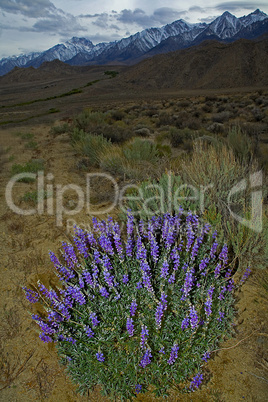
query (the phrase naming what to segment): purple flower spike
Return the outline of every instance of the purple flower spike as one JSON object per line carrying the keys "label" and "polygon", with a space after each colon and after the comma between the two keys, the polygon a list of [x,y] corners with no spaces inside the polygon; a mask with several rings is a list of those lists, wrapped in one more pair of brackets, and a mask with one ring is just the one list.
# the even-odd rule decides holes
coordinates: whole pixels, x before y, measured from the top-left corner
{"label": "purple flower spike", "polygon": [[100,322],[97,317],[96,313],[91,313],[89,317],[90,317],[92,324],[93,327],[97,327],[97,326]]}
{"label": "purple flower spike", "polygon": [[105,360],[104,354],[99,352],[100,353],[96,353],[96,357],[99,362],[104,362]]}
{"label": "purple flower spike", "polygon": [[211,286],[208,291],[208,293],[205,303],[205,313],[208,318],[211,315],[212,311],[211,307],[212,305],[212,297],[214,289],[215,288]]}
{"label": "purple flower spike", "polygon": [[202,358],[203,361],[207,362],[210,357],[210,352],[205,352]]}
{"label": "purple flower spike", "polygon": [[25,287],[22,288],[25,292],[26,297],[30,303],[35,303],[39,301],[39,297],[38,293],[30,289],[28,289]]}
{"label": "purple flower spike", "polygon": [[190,385],[190,389],[197,389],[199,388],[201,384],[203,379],[203,375],[200,373],[199,373],[194,377],[193,378]]}
{"label": "purple flower spike", "polygon": [[106,288],[105,287],[101,287],[100,289],[100,293],[103,297],[108,298],[109,296],[109,294]]}
{"label": "purple flower spike", "polygon": [[174,364],[175,360],[177,359],[178,355],[179,346],[176,343],[171,349],[171,351],[169,359],[167,363],[170,365]]}
{"label": "purple flower spike", "polygon": [[240,284],[242,284],[246,281],[249,276],[251,272],[251,268],[249,266],[244,273],[240,281]]}
{"label": "purple flower spike", "polygon": [[135,299],[133,299],[130,307],[130,315],[133,317],[135,315],[137,307],[137,304]]}
{"label": "purple flower spike", "polygon": [[129,277],[126,273],[126,275],[123,275],[122,279],[122,283],[124,284],[128,283],[129,279]]}
{"label": "purple flower spike", "polygon": [[144,348],[148,338],[149,334],[147,326],[143,325],[142,324],[141,335],[141,339],[140,344],[141,348]]}
{"label": "purple flower spike", "polygon": [[150,349],[149,350],[148,348],[142,357],[141,361],[140,361],[139,365],[144,368],[149,364],[151,363],[152,354]]}
{"label": "purple flower spike", "polygon": [[228,260],[228,249],[227,244],[224,244],[224,245],[219,256],[219,259],[223,262],[223,266],[225,266],[227,264]]}
{"label": "purple flower spike", "polygon": [[127,320],[126,327],[129,334],[129,337],[132,337],[134,334],[134,330],[133,319],[131,318],[127,318]]}
{"label": "purple flower spike", "polygon": [[160,277],[165,279],[167,277],[169,269],[169,265],[167,261],[165,260],[162,265]]}
{"label": "purple flower spike", "polygon": [[181,325],[181,329],[183,330],[188,328],[189,326],[189,318],[187,315],[183,320]]}
{"label": "purple flower spike", "polygon": [[92,338],[94,335],[94,333],[92,329],[88,326],[86,326],[85,329],[86,335],[90,338]]}
{"label": "purple flower spike", "polygon": [[141,392],[142,388],[142,385],[138,384],[136,384],[135,389],[135,391],[137,394]]}
{"label": "purple flower spike", "polygon": [[193,305],[190,309],[190,320],[191,328],[194,330],[198,325],[198,321],[199,321],[197,313]]}

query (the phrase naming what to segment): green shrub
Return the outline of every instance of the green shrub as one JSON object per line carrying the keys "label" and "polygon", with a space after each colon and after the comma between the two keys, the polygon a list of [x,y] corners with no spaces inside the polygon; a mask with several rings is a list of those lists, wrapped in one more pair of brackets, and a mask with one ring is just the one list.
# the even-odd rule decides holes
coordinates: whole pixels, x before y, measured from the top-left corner
{"label": "green shrub", "polygon": [[251,160],[253,155],[253,148],[251,140],[247,135],[243,133],[240,127],[235,126],[229,130],[229,132],[227,136],[227,143],[231,148],[235,154],[240,160],[245,162]]}
{"label": "green shrub", "polygon": [[191,191],[191,189],[187,187],[180,176],[176,175],[172,172],[170,172],[162,175],[159,180],[152,180],[152,179],[142,182],[137,186],[130,187],[125,197],[125,201],[122,207],[122,212],[121,216],[125,221],[126,217],[126,211],[131,210],[134,216],[138,219],[146,221],[154,215],[165,214],[165,213],[178,214],[181,206],[187,210],[189,209],[196,210],[199,205],[189,198],[194,196]]}
{"label": "green shrub", "polygon": [[125,157],[128,161],[137,161],[135,162],[143,161],[147,161],[151,163],[156,163],[158,160],[159,156],[159,152],[157,148],[157,145],[152,141],[139,138],[135,138],[135,139],[127,144],[123,147],[123,153]]}
{"label": "green shrub", "polygon": [[78,140],[74,144],[74,148],[79,152],[89,158],[89,163],[93,166],[98,167],[101,161],[101,157],[108,148],[112,146],[111,142],[107,140],[107,139],[100,135],[95,135],[87,133],[86,135],[82,130],[77,134]]}
{"label": "green shrub", "polygon": [[[24,165],[18,164],[14,164],[12,167],[11,171],[12,175],[15,175],[21,173],[36,173],[39,171],[45,170],[44,169],[44,165],[42,160],[31,160]],[[35,181],[35,179],[26,177],[24,177],[17,181],[24,182],[31,182]]]}
{"label": "green shrub", "polygon": [[51,134],[56,136],[57,135],[63,134],[69,131],[69,125],[68,123],[65,123],[51,127],[50,132]]}

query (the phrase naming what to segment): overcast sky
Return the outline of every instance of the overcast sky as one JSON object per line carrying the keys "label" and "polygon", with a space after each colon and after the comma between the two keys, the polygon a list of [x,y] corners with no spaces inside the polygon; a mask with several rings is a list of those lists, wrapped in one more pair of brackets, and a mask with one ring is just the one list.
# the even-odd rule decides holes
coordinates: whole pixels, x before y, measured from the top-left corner
{"label": "overcast sky", "polygon": [[74,36],[90,39],[95,44],[101,42],[108,42],[121,39],[149,27],[159,27],[165,25],[181,18],[189,22],[209,22],[227,10],[238,17],[248,14],[258,8],[268,14],[268,2],[263,0],[259,2],[254,0],[244,1],[232,1],[218,2],[211,0],[165,0],[117,0],[113,1],[107,0],[0,0],[0,58],[15,55],[25,54],[35,51],[43,51],[55,45],[66,41]]}

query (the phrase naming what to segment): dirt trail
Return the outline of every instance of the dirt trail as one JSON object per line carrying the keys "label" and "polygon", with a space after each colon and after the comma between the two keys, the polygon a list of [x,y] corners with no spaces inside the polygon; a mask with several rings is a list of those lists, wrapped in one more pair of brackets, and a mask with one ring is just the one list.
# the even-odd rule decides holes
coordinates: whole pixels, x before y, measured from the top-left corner
{"label": "dirt trail", "polygon": [[[45,400],[53,402],[78,401],[107,401],[98,391],[84,397],[76,394],[75,387],[64,373],[64,368],[60,366],[54,346],[40,341],[36,324],[32,322],[29,312],[29,305],[20,287],[33,283],[39,278],[46,283],[53,277],[48,252],[51,248],[55,253],[63,240],[68,237],[65,218],[62,227],[57,227],[54,214],[50,216],[46,211],[43,215],[20,216],[10,210],[5,199],[5,188],[11,177],[11,166],[16,163],[26,163],[32,158],[43,160],[46,174],[52,173],[55,180],[45,182],[63,185],[73,183],[85,190],[85,173],[77,169],[77,157],[65,134],[54,137],[50,134],[47,126],[26,127],[19,129],[8,129],[0,131],[0,147],[4,147],[5,153],[2,157],[3,163],[0,167],[0,226],[1,288],[0,371],[0,400],[7,402],[41,401]],[[238,293],[236,329],[236,335],[221,345],[222,350],[208,363],[205,384],[200,391],[187,395],[172,394],[167,401],[266,401],[268,392],[268,359],[267,354],[268,334],[266,308],[267,304],[267,281],[263,273],[255,273]],[[35,207],[30,201],[21,201],[25,194],[36,190],[36,184],[17,183],[14,188],[14,201],[20,208],[27,209]],[[18,132],[33,134],[37,144],[34,150],[27,148],[27,141],[20,135],[14,135]],[[67,191],[64,198],[64,204],[68,209],[75,208],[75,195]],[[84,209],[73,217],[77,223],[88,222],[90,217]],[[141,401],[155,401],[153,397],[149,395],[137,397]]]}

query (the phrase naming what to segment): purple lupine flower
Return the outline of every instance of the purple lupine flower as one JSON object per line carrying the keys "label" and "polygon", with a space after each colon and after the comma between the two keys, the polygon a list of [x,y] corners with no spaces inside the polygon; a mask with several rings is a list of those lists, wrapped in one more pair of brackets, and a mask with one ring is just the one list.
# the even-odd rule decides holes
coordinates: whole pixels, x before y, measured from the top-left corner
{"label": "purple lupine flower", "polygon": [[225,266],[227,264],[228,260],[228,249],[227,244],[224,244],[224,245],[219,256],[219,259],[223,262],[223,266]]}
{"label": "purple lupine flower", "polygon": [[146,250],[142,242],[142,240],[140,236],[138,236],[136,244],[137,248],[136,255],[137,259],[141,261],[141,260],[145,260],[146,258]]}
{"label": "purple lupine flower", "polygon": [[92,287],[94,287],[93,279],[90,273],[91,272],[86,271],[88,270],[83,270],[85,271],[82,271],[82,274],[86,283]]}
{"label": "purple lupine flower", "polygon": [[69,342],[73,344],[77,343],[76,342],[76,340],[74,338],[65,336],[66,335],[61,334],[59,335],[58,336],[58,340],[60,341],[64,341]]}
{"label": "purple lupine flower", "polygon": [[133,317],[135,315],[137,307],[137,304],[135,299],[133,299],[130,307],[130,315]]}
{"label": "purple lupine flower", "polygon": [[58,259],[54,253],[50,251],[49,253],[50,259],[58,273],[60,273],[56,275],[58,276],[60,280],[64,280],[67,281],[70,279],[75,277],[75,275],[73,271],[69,269],[68,269],[61,264]]}
{"label": "purple lupine flower", "polygon": [[127,213],[127,235],[130,236],[133,234],[134,228],[134,216],[132,215],[130,210],[128,210]]}
{"label": "purple lupine flower", "polygon": [[191,260],[194,261],[196,256],[197,256],[199,248],[202,243],[203,239],[203,236],[201,236],[197,238],[192,248],[191,256]]}
{"label": "purple lupine flower", "polygon": [[211,308],[212,304],[212,296],[214,291],[214,287],[212,286],[211,286],[208,291],[207,297],[205,303],[205,313],[208,318],[210,316],[212,312]]}
{"label": "purple lupine flower", "polygon": [[106,270],[110,270],[113,269],[112,264],[111,266],[111,262],[108,256],[106,255],[104,255],[102,259],[103,265]]}
{"label": "purple lupine flower", "polygon": [[212,239],[215,240],[217,236],[217,230],[215,230],[212,235]]}
{"label": "purple lupine flower", "polygon": [[141,218],[138,224],[138,230],[141,237],[144,237],[145,235],[145,231],[144,222]]}
{"label": "purple lupine flower", "polygon": [[208,257],[206,257],[202,259],[199,265],[199,270],[202,271],[206,268],[210,260]]}
{"label": "purple lupine flower", "polygon": [[93,247],[97,245],[97,242],[93,234],[94,233],[87,233],[86,236],[86,240],[87,244],[91,247]]}
{"label": "purple lupine flower", "polygon": [[138,289],[142,289],[143,287],[142,282],[137,282],[136,288]]}
{"label": "purple lupine flower", "polygon": [[101,264],[102,260],[101,260],[99,251],[95,249],[94,248],[93,254],[94,262],[97,264]]}
{"label": "purple lupine flower", "polygon": [[85,259],[89,256],[88,251],[86,244],[86,243],[83,238],[77,237],[73,237],[73,239],[78,251]]}
{"label": "purple lupine flower", "polygon": [[141,348],[144,348],[148,338],[149,334],[147,326],[143,325],[142,324],[141,333],[141,339],[140,344]]}
{"label": "purple lupine flower", "polygon": [[107,269],[104,269],[103,272],[103,274],[105,281],[109,288],[115,287],[114,286],[114,282],[113,284],[114,277],[115,276],[111,275]]}
{"label": "purple lupine flower", "polygon": [[104,354],[100,352],[97,352],[99,353],[95,353],[97,354],[95,355],[98,361],[100,362],[104,362],[105,360]]}
{"label": "purple lupine flower", "polygon": [[55,333],[57,329],[57,325],[56,328],[53,328],[42,320],[38,315],[32,315],[32,317],[37,323],[40,327],[44,334],[46,334],[51,335]]}
{"label": "purple lupine flower", "polygon": [[155,316],[156,324],[156,328],[159,329],[161,328],[161,322],[164,312],[164,308],[162,304],[160,303],[159,303],[156,309]]}
{"label": "purple lupine flower", "polygon": [[122,283],[125,284],[129,282],[129,278],[128,274],[124,274],[126,275],[123,275],[122,279]]}
{"label": "purple lupine flower", "polygon": [[178,270],[178,269],[180,262],[180,257],[179,252],[181,251],[182,247],[182,242],[178,248],[174,247],[171,252],[170,256],[172,261],[173,261],[174,267],[174,271]]}
{"label": "purple lupine flower", "polygon": [[188,328],[189,326],[189,318],[187,315],[183,320],[181,325],[181,329],[183,330]]}
{"label": "purple lupine flower", "polygon": [[225,313],[220,311],[219,312],[219,317],[216,319],[221,322],[225,315]]}
{"label": "purple lupine flower", "polygon": [[244,283],[249,276],[251,272],[251,268],[249,266],[245,271],[240,281],[240,284]]}
{"label": "purple lupine flower", "polygon": [[202,358],[203,361],[207,362],[210,357],[210,352],[206,351],[208,352],[205,352]]}
{"label": "purple lupine flower", "polygon": [[197,327],[198,323],[199,319],[198,321],[198,316],[196,311],[193,305],[192,307],[191,305],[189,313],[190,319],[191,328],[194,330]]}
{"label": "purple lupine flower", "polygon": [[151,234],[149,238],[150,242],[151,255],[155,264],[158,260],[159,254],[159,246],[154,236]]}
{"label": "purple lupine flower", "polygon": [[53,339],[49,336],[43,333],[41,333],[40,335],[39,333],[39,338],[44,342],[46,343],[53,342]]}
{"label": "purple lupine flower", "polygon": [[215,268],[214,275],[216,279],[220,274],[221,268],[222,268],[221,263],[222,262],[218,263],[216,267]]}
{"label": "purple lupine flower", "polygon": [[25,287],[22,288],[25,292],[26,297],[30,303],[35,303],[39,301],[39,294],[37,292],[30,289],[28,289]]}
{"label": "purple lupine flower", "polygon": [[160,276],[160,277],[165,279],[167,277],[169,269],[169,265],[167,261],[168,260],[164,260],[163,264],[162,265]]}
{"label": "purple lupine flower", "polygon": [[100,293],[103,297],[108,298],[109,296],[109,294],[106,288],[104,287],[100,287]]}
{"label": "purple lupine flower", "polygon": [[212,245],[211,247],[210,254],[210,258],[213,259],[215,258],[216,250],[217,252],[218,242],[215,240]]}
{"label": "purple lupine flower", "polygon": [[182,290],[183,292],[183,296],[181,299],[181,300],[185,300],[190,292],[194,283],[194,272],[195,272],[193,267],[187,271],[185,279],[184,286]]}
{"label": "purple lupine flower", "polygon": [[159,353],[164,354],[165,354],[165,349],[163,346],[159,351]]}
{"label": "purple lupine flower", "polygon": [[123,253],[123,249],[121,239],[121,235],[120,228],[118,223],[115,223],[113,226],[113,237],[116,249],[120,259],[123,260],[124,258]]}
{"label": "purple lupine flower", "polygon": [[164,312],[167,308],[167,297],[164,292],[162,292],[160,300],[160,302],[157,307],[156,309],[155,316],[156,324],[156,328],[159,329],[161,328],[161,323]]}
{"label": "purple lupine flower", "polygon": [[129,334],[129,337],[132,337],[134,334],[134,328],[133,319],[131,318],[127,318],[127,320],[126,327]]}
{"label": "purple lupine flower", "polygon": [[200,373],[199,373],[194,377],[193,378],[190,384],[190,389],[194,390],[193,389],[195,388],[197,389],[199,388],[201,384],[203,379],[203,375]]}
{"label": "purple lupine flower", "polygon": [[171,284],[175,282],[175,272],[173,272],[170,276],[168,280],[168,283]]}
{"label": "purple lupine flower", "polygon": [[172,348],[171,347],[171,351],[169,359],[167,363],[170,365],[174,364],[174,363],[178,356],[178,352],[179,348],[178,344],[174,344]]}
{"label": "purple lupine flower", "polygon": [[192,227],[193,226],[189,225],[187,231],[187,238],[186,251],[187,253],[190,249],[194,241],[195,236],[194,234],[194,230],[193,232]]}
{"label": "purple lupine flower", "polygon": [[228,282],[227,291],[230,292],[231,292],[234,287],[234,283],[233,279],[230,279]]}
{"label": "purple lupine flower", "polygon": [[67,264],[70,268],[75,269],[75,267],[80,265],[75,252],[73,245],[69,244],[65,243],[67,242],[62,242],[62,247],[64,251],[63,256]]}
{"label": "purple lupine flower", "polygon": [[225,278],[230,278],[232,273],[232,267],[231,267],[226,271]]}
{"label": "purple lupine flower", "polygon": [[94,335],[94,333],[92,329],[88,326],[86,326],[85,329],[86,335],[90,338],[92,338]]}
{"label": "purple lupine flower", "polygon": [[204,236],[204,235],[209,233],[211,226],[211,225],[207,223],[203,226],[202,231],[202,236]]}
{"label": "purple lupine flower", "polygon": [[79,288],[82,289],[83,289],[85,285],[83,280],[81,276],[79,276]]}
{"label": "purple lupine flower", "polygon": [[111,255],[114,255],[114,252],[112,244],[109,238],[105,233],[101,233],[101,234],[98,240],[100,245],[106,254],[107,253]]}
{"label": "purple lupine flower", "polygon": [[152,354],[150,349],[147,349],[142,357],[140,362],[139,365],[144,368],[149,364],[151,363]]}
{"label": "purple lupine flower", "polygon": [[221,291],[218,297],[218,299],[222,301],[223,299],[224,301],[224,294],[227,290],[228,289],[224,286],[223,286]]}
{"label": "purple lupine flower", "polygon": [[71,298],[75,300],[78,304],[82,305],[86,303],[85,295],[76,287],[71,285],[66,288],[67,294],[69,294]]}
{"label": "purple lupine flower", "polygon": [[137,394],[141,392],[142,388],[142,385],[138,384],[136,384],[135,389],[135,391]]}
{"label": "purple lupine flower", "polygon": [[97,326],[100,322],[97,317],[96,312],[95,314],[94,312],[90,314],[89,317],[91,320],[93,328],[97,327]]}

